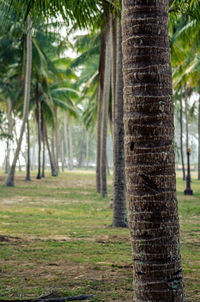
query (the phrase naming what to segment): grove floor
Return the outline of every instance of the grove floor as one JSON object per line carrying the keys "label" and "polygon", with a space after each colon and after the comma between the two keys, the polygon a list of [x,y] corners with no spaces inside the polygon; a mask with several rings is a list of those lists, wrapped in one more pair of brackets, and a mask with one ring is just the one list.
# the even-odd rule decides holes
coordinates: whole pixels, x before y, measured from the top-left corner
{"label": "grove floor", "polygon": [[[132,277],[131,248],[128,229],[111,228],[112,211],[109,207],[109,198],[105,199],[95,192],[95,173],[91,171],[74,171],[62,173],[57,177],[52,177],[48,174],[43,180],[36,180],[34,172],[30,183],[25,181],[23,172],[17,174],[15,187],[4,187],[5,174],[1,173],[0,180],[0,300],[17,300],[51,294],[52,297],[67,296],[86,294],[93,294],[94,298],[89,301],[132,301]],[[185,183],[178,177],[177,184],[181,230],[182,257],[187,298],[189,302],[200,302],[200,181],[193,180],[192,185],[195,195],[188,197],[183,195]],[[108,177],[109,197],[111,194],[112,177]]]}

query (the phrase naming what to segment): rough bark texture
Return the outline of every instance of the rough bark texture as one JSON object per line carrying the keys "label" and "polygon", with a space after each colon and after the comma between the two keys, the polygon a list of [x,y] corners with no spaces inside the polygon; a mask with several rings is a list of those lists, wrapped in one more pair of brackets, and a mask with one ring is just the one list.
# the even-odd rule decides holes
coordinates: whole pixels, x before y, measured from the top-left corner
{"label": "rough bark texture", "polygon": [[171,74],[170,53],[168,37],[168,0],[123,0],[122,18],[123,40],[124,102],[125,148],[125,158],[127,193],[127,198],[129,202],[129,216],[133,255],[134,279],[134,301],[173,302],[184,301],[184,295],[180,255],[179,232],[179,225],[177,207],[175,170],[174,159],[173,139],[174,135],[172,85]]}
{"label": "rough bark texture", "polygon": [[30,17],[28,15],[28,31],[26,41],[27,56],[26,61],[26,69],[25,82],[24,101],[23,118],[22,125],[20,130],[20,134],[17,146],[12,164],[7,177],[5,181],[5,185],[10,186],[14,186],[14,178],[17,160],[18,160],[19,154],[21,147],[24,132],[26,123],[28,118],[29,105],[30,97],[31,74],[32,66],[32,47],[31,30],[31,26],[32,26]]}
{"label": "rough bark texture", "polygon": [[101,177],[101,193],[103,197],[107,197],[107,187],[106,166],[106,157],[107,135],[108,113],[109,100],[110,88],[111,66],[111,29],[110,31],[111,25],[111,16],[109,13],[106,34],[106,40],[105,61],[105,71],[104,75],[103,96],[103,111],[102,122],[101,143],[101,154],[100,158],[101,162],[101,167],[100,165],[101,171],[100,173]]}
{"label": "rough bark texture", "polygon": [[187,179],[185,177],[185,170],[184,161],[183,146],[183,120],[182,115],[183,111],[182,104],[182,97],[181,95],[180,102],[180,146],[181,158],[182,166],[183,180]]}
{"label": "rough bark texture", "polygon": [[123,85],[122,62],[122,49],[121,44],[122,40],[121,33],[121,25],[119,20],[116,20],[116,27],[115,25],[116,33],[116,71],[115,69],[116,74],[115,79],[116,83],[113,84],[115,91],[114,93],[115,97],[113,100],[113,148],[113,221],[112,223],[114,227],[128,227],[127,218],[126,202],[125,189],[125,173],[124,150],[124,135],[123,112],[123,104],[124,106],[123,97]]}
{"label": "rough bark texture", "polygon": [[30,181],[31,180],[30,175],[30,131],[29,124],[29,120],[27,120],[27,151],[26,166],[26,181]]}
{"label": "rough bark texture", "polygon": [[96,159],[96,190],[99,194],[101,190],[101,182],[100,171],[101,161],[100,157],[101,149],[101,134],[102,114],[102,99],[103,85],[104,79],[105,59],[105,35],[102,29],[101,34],[101,38],[100,53],[99,66],[98,85],[97,107],[97,140]]}

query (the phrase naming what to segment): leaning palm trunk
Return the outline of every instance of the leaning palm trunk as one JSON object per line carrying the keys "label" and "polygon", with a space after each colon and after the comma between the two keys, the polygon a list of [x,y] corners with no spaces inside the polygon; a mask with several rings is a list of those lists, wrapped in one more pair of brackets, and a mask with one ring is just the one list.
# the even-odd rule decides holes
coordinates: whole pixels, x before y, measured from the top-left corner
{"label": "leaning palm trunk", "polygon": [[113,221],[112,223],[114,227],[128,227],[127,218],[126,202],[125,189],[125,173],[124,150],[124,135],[123,112],[123,84],[122,63],[121,32],[121,25],[119,21],[120,20],[116,20],[116,68],[116,76],[115,80],[116,82],[114,86],[115,89],[113,101],[113,119],[112,117],[113,125],[113,180]]}
{"label": "leaning palm trunk", "polygon": [[168,38],[168,0],[137,1],[129,0],[123,0],[122,12],[123,44],[124,103],[125,149],[126,182],[127,192],[127,198],[129,202],[129,213],[133,255],[134,281],[134,301],[141,302],[149,301],[184,302],[184,295],[180,254],[179,231],[179,225],[177,205],[173,139],[174,137],[172,84],[171,75],[170,52]]}
{"label": "leaning palm trunk", "polygon": [[103,197],[107,197],[107,187],[106,166],[106,157],[107,135],[108,114],[109,98],[110,91],[111,63],[111,29],[110,31],[111,25],[111,14],[109,14],[108,19],[108,21],[106,33],[106,40],[105,61],[105,70],[104,75],[103,96],[103,113],[102,122],[101,143],[101,153],[100,157],[101,163],[100,169],[101,169],[100,173],[101,177],[101,193]]}
{"label": "leaning palm trunk", "polygon": [[100,157],[101,149],[101,134],[102,114],[102,98],[103,86],[104,78],[105,58],[105,35],[102,29],[101,34],[100,53],[99,66],[98,85],[97,105],[97,138],[96,157],[96,190],[99,194],[101,190],[101,180],[100,171],[101,161]]}
{"label": "leaning palm trunk", "polygon": [[25,83],[24,100],[23,119],[20,131],[20,134],[18,142],[17,147],[11,167],[8,175],[5,182],[5,185],[10,186],[14,186],[14,178],[16,165],[21,147],[24,132],[26,123],[28,118],[29,107],[30,95],[31,78],[32,60],[32,50],[31,29],[31,21],[29,15],[28,17],[28,31],[26,41],[27,49],[26,68]]}
{"label": "leaning palm trunk", "polygon": [[26,166],[26,181],[30,181],[31,180],[30,175],[30,133],[29,120],[27,120],[27,151]]}

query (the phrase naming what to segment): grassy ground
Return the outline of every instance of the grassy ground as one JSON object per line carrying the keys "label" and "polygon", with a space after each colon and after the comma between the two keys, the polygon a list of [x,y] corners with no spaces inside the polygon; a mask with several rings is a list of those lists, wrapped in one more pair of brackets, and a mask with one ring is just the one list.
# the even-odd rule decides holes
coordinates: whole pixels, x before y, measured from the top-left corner
{"label": "grassy ground", "polygon": [[[0,300],[30,298],[50,293],[57,296],[64,296],[84,294],[94,294],[95,298],[89,301],[132,301],[132,282],[131,249],[128,229],[111,229],[112,211],[108,206],[110,199],[102,199],[95,191],[95,176],[93,172],[77,171],[63,174],[58,177],[53,178],[48,175],[45,179],[37,180],[33,176],[31,182],[25,182],[23,173],[17,175],[15,188],[8,188],[3,186],[4,175],[0,176]],[[187,297],[187,301],[192,302],[200,301],[200,190],[200,183],[194,180],[192,184],[195,194],[191,197],[183,196],[184,184],[179,177],[177,181],[181,230],[182,253],[183,265]],[[111,190],[111,179],[109,179],[109,193]]]}

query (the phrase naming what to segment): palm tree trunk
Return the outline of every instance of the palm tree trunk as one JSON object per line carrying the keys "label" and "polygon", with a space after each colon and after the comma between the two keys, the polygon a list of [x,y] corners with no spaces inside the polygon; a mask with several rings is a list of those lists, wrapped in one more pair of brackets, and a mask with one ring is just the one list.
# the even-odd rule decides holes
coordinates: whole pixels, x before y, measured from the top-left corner
{"label": "palm tree trunk", "polygon": [[68,167],[69,157],[68,146],[68,142],[67,127],[67,116],[65,110],[64,113],[64,136],[65,150],[65,154],[64,152],[67,164],[67,168]]}
{"label": "palm tree trunk", "polygon": [[86,128],[86,168],[88,169],[89,154],[89,134]]}
{"label": "palm tree trunk", "polygon": [[107,197],[107,187],[106,166],[106,156],[107,136],[107,132],[108,114],[109,98],[110,88],[111,66],[111,18],[111,14],[109,14],[108,19],[106,34],[106,40],[105,61],[105,68],[104,79],[103,100],[103,112],[102,123],[101,144],[101,158],[100,156],[101,164],[101,174],[100,172],[101,178],[101,193],[103,197]]}
{"label": "palm tree trunk", "polygon": [[198,180],[200,180],[200,99],[199,97],[198,112]]}
{"label": "palm tree trunk", "polygon": [[101,158],[100,154],[101,152],[101,135],[102,115],[102,100],[103,84],[104,80],[105,60],[105,35],[102,29],[101,34],[101,39],[100,52],[99,67],[98,86],[97,105],[97,137],[96,156],[96,190],[99,194],[101,191],[101,178],[100,174]]}
{"label": "palm tree trunk", "polygon": [[134,302],[154,301],[181,302],[185,301],[184,296],[180,255],[179,226],[176,191],[175,164],[175,159],[173,143],[174,133],[174,118],[169,40],[168,35],[168,0],[160,0],[141,1],[123,0],[122,11],[123,62],[124,96],[125,158],[127,197],[129,204],[129,215],[133,257],[134,279]]}
{"label": "palm tree trunk", "polygon": [[189,127],[188,112],[188,104],[187,93],[187,89],[185,85],[185,111],[186,127],[186,153],[189,151],[187,151],[189,147]]}
{"label": "palm tree trunk", "polygon": [[60,143],[61,147],[61,154],[62,168],[62,172],[64,172],[65,161],[64,160],[64,143],[63,139]]}
{"label": "palm tree trunk", "polygon": [[57,172],[55,164],[51,151],[48,139],[47,130],[46,125],[44,120],[44,134],[47,148],[49,156],[50,163],[51,167],[51,175],[53,176],[57,176]]}
{"label": "palm tree trunk", "polygon": [[42,141],[43,145],[42,143],[43,148],[42,153],[42,173],[41,177],[44,178],[45,176],[45,136],[44,121],[44,103],[42,100],[41,105],[41,127]]}
{"label": "palm tree trunk", "polygon": [[116,70],[115,98],[113,104],[113,220],[112,225],[115,227],[128,227],[127,218],[126,200],[125,189],[125,173],[124,150],[124,135],[123,112],[123,85],[122,62],[122,49],[121,44],[122,40],[121,33],[121,25],[119,21],[120,20],[116,20],[116,45]]}
{"label": "palm tree trunk", "polygon": [[7,145],[5,166],[5,173],[8,174],[10,167],[10,151],[11,139],[13,127],[12,110],[12,103],[9,97],[8,99],[8,108],[7,112],[8,122],[8,131],[9,137],[7,139],[6,145]]}
{"label": "palm tree trunk", "polygon": [[69,169],[72,170],[73,168],[73,155],[72,140],[72,132],[71,125],[69,125]]}
{"label": "palm tree trunk", "polygon": [[183,147],[183,120],[182,115],[183,111],[182,102],[182,96],[181,94],[180,101],[180,146],[181,158],[182,166],[183,180],[187,179],[185,177],[185,169],[184,162]]}
{"label": "palm tree trunk", "polygon": [[56,175],[58,175],[58,169],[56,161],[55,152],[55,134],[54,127],[52,127],[52,131],[51,142],[51,148],[52,152],[51,152],[54,165],[54,167],[56,170]]}
{"label": "palm tree trunk", "polygon": [[35,135],[36,137],[35,132],[35,122],[33,125],[33,129],[32,127],[33,131],[33,136],[32,143],[33,141],[32,145],[33,143],[32,150],[32,155],[31,166],[31,170],[34,170],[35,168],[35,156],[36,152],[35,148],[36,144],[36,139]]}
{"label": "palm tree trunk", "polygon": [[29,181],[31,180],[30,175],[30,133],[29,120],[27,120],[27,151],[26,166],[26,179],[24,180]]}
{"label": "palm tree trunk", "polygon": [[5,181],[5,185],[10,186],[14,186],[14,178],[16,165],[19,154],[21,147],[24,132],[26,123],[28,118],[29,107],[30,95],[31,78],[32,60],[32,48],[31,31],[31,27],[32,25],[30,17],[28,15],[28,31],[26,41],[27,54],[26,63],[26,68],[25,85],[24,100],[23,119],[20,131],[20,134],[18,142],[17,147],[11,167],[8,175]]}
{"label": "palm tree trunk", "polygon": [[58,122],[57,111],[57,107],[55,107],[55,116],[56,122],[54,131],[55,147],[55,159],[58,173],[59,171],[59,165],[58,161],[59,163],[58,159],[59,155],[58,157]]}
{"label": "palm tree trunk", "polygon": [[41,179],[41,128],[40,109],[41,108],[39,98],[38,81],[36,83],[35,89],[35,93],[36,109],[36,118],[37,126],[38,142],[38,168],[37,179]]}

